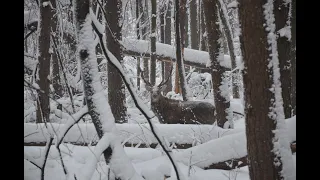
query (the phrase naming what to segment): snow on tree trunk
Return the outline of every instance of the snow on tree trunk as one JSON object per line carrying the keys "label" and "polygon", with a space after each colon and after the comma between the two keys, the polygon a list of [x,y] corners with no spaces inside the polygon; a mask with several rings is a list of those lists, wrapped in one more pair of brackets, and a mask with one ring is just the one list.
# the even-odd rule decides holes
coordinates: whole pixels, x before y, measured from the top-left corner
{"label": "snow on tree trunk", "polygon": [[240,19],[240,23],[242,27],[242,34],[240,38],[243,57],[245,67],[243,72],[245,92],[246,130],[248,155],[249,161],[249,169],[250,179],[255,180],[268,180],[273,179],[278,180],[283,179],[288,180],[292,180],[296,179],[290,147],[289,141],[287,138],[282,103],[279,64],[277,49],[273,11],[273,4],[272,0],[249,0],[241,2],[239,7]]}
{"label": "snow on tree trunk", "polygon": [[152,0],[151,3],[151,32],[150,36],[151,46],[151,51],[150,68],[150,83],[153,85],[155,85],[156,77],[156,35],[157,37],[156,30],[156,20],[157,16],[156,12],[157,8],[157,2],[156,0]]}
{"label": "snow on tree trunk", "polygon": [[291,83],[292,79],[291,72],[291,58],[290,60],[291,43],[290,20],[288,16],[289,14],[290,4],[286,2],[285,4],[283,0],[275,0],[275,5],[274,12],[277,37],[277,42],[279,59],[280,73],[281,74],[280,79],[282,86],[282,94],[285,118],[290,118],[292,113],[291,98]]}
{"label": "snow on tree trunk", "polygon": [[[236,58],[234,45],[233,36],[232,30],[230,25],[227,10],[223,1],[224,0],[219,0],[219,2],[217,3],[221,20],[223,25],[223,28],[225,33],[225,37],[227,41],[227,47],[229,51],[230,55],[231,63],[231,68],[232,70],[236,68],[237,67],[236,62]],[[237,69],[236,71],[232,73],[231,78],[232,76],[232,83],[233,97],[236,98],[240,98],[239,89],[239,87],[236,82],[236,75],[238,71]]]}
{"label": "snow on tree trunk", "polygon": [[210,64],[211,70],[213,89],[217,124],[219,127],[226,128],[230,127],[233,128],[232,111],[230,107],[230,98],[228,85],[228,81],[226,77],[226,68],[223,59],[224,58],[223,49],[222,28],[220,27],[221,23],[218,16],[218,8],[217,6],[218,0],[207,0],[203,1],[205,17],[205,21],[207,29],[208,44],[208,48],[210,57],[211,65]]}
{"label": "snow on tree trunk", "polygon": [[[122,179],[142,180],[142,177],[137,174],[133,166],[124,151],[117,136],[118,132],[117,128],[115,126],[115,120],[107,100],[104,95],[98,72],[97,58],[95,52],[95,46],[93,34],[93,30],[91,25],[92,21],[90,17],[89,8],[91,7],[89,0],[79,0],[73,2],[75,7],[75,16],[79,41],[79,54],[81,65],[81,72],[83,81],[84,91],[89,113],[98,135],[100,139],[105,135],[109,135],[108,142],[102,142],[104,144],[109,144],[108,148],[104,147],[103,150],[95,149],[95,153],[97,151],[103,152],[107,164],[109,164],[110,168],[117,178]],[[85,174],[89,169],[83,169],[83,171],[79,171],[80,174]],[[76,177],[79,179],[85,178],[87,177],[81,175]],[[91,166],[90,168],[95,168]]]}
{"label": "snow on tree trunk", "polygon": [[[118,40],[121,40],[121,28],[120,26],[122,6],[121,0],[109,0],[105,2],[106,20],[110,28],[110,30],[107,25],[105,30],[107,42],[107,48],[115,55],[118,60],[122,63],[123,59],[122,51]],[[108,100],[113,114],[115,118],[117,123],[121,123],[126,122],[127,117],[127,113],[125,91],[125,86],[121,77],[118,73],[116,69],[108,63]]]}
{"label": "snow on tree trunk", "polygon": [[[190,96],[189,89],[188,91],[187,83],[185,77],[185,72],[183,59],[184,51],[184,46],[183,48],[184,43],[182,41],[184,40],[179,37],[183,34],[181,31],[182,28],[180,20],[180,14],[181,16],[180,9],[179,0],[176,0],[175,5],[175,18],[176,42],[176,55],[178,70],[180,86],[181,87],[182,95],[184,101],[188,101]],[[181,6],[184,7],[186,6]]]}
{"label": "snow on tree trunk", "polygon": [[50,46],[51,21],[53,13],[51,8],[48,4],[51,2],[48,0],[40,0],[40,29],[39,44],[38,42],[39,48],[39,55],[38,59],[39,65],[39,69],[38,76],[39,80],[36,81],[40,88],[44,93],[39,93],[37,103],[37,113],[36,111],[37,116],[36,121],[37,123],[48,122],[50,121],[49,117],[50,113],[49,87],[50,83],[49,84],[50,64],[51,55]]}

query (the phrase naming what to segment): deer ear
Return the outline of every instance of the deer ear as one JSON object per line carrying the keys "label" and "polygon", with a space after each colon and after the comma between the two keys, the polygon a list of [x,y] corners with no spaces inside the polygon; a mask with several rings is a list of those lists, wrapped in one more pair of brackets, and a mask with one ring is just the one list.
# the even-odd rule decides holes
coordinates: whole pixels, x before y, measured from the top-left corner
{"label": "deer ear", "polygon": [[160,87],[160,91],[164,91],[166,89],[167,85],[165,84]]}
{"label": "deer ear", "polygon": [[145,87],[147,91],[152,91],[152,87],[146,84]]}

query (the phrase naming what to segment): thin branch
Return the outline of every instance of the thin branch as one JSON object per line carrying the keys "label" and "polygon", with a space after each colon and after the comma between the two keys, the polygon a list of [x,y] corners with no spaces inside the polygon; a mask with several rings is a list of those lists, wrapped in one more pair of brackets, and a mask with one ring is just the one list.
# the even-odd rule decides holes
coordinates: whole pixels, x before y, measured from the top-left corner
{"label": "thin branch", "polygon": [[[123,80],[134,102],[134,103],[141,113],[144,115],[148,122],[150,126],[151,131],[166,154],[171,162],[174,168],[177,178],[177,180],[180,180],[180,176],[179,175],[178,170],[170,154],[165,147],[157,134],[154,129],[153,124],[150,120],[156,116],[150,117],[149,117],[145,111],[142,108],[140,104],[137,100],[138,96],[135,94],[135,90],[132,90],[132,88],[128,80],[124,75],[119,68],[121,68],[121,66],[117,67],[108,55],[107,49],[104,44],[103,41],[103,35],[99,33],[99,32],[94,23],[92,23],[93,28],[94,30],[97,34],[100,40],[100,45],[106,58],[110,64],[112,66],[116,69]],[[111,51],[110,54],[112,54]]]}
{"label": "thin branch", "polygon": [[28,159],[29,158],[23,158],[26,160],[41,170],[42,168],[34,162]]}
{"label": "thin branch", "polygon": [[29,36],[35,32],[36,32],[37,29],[34,29],[30,31],[24,38],[25,41]]}
{"label": "thin branch", "polygon": [[44,173],[45,167],[47,160],[50,149],[51,146],[54,138],[52,137],[50,137],[49,141],[46,146],[46,150],[44,159],[43,164],[41,170],[41,180],[44,180]]}

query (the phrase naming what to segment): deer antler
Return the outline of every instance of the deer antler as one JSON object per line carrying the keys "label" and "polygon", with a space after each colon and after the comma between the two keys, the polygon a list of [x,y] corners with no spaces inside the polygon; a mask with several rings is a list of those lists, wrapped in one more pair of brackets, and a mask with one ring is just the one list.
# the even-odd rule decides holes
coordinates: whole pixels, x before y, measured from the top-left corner
{"label": "deer antler", "polygon": [[144,71],[141,70],[140,65],[139,68],[141,73],[140,77],[141,77],[142,80],[143,78],[144,83],[149,86],[152,87],[151,83],[147,80],[144,78]]}
{"label": "deer antler", "polygon": [[158,86],[159,87],[160,87],[167,83],[169,79],[170,79],[172,75],[173,67],[172,62],[171,64],[171,68],[169,72],[170,72],[169,75],[165,81],[164,82],[164,77]]}

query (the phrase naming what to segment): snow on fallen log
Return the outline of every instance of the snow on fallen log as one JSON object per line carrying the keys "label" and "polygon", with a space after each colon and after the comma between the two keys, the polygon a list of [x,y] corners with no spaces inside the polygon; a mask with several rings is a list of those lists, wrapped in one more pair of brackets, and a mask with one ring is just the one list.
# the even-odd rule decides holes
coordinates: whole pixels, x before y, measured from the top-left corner
{"label": "snow on fallen log", "polygon": [[[179,148],[187,148],[192,146],[210,141],[210,140],[244,131],[244,129],[222,129],[218,127],[214,127],[211,125],[198,125],[166,124],[156,124],[160,135],[165,138],[166,142],[173,143]],[[158,144],[153,134],[151,133],[149,125],[133,124],[116,124],[117,129],[119,130],[121,142],[127,146],[148,147],[154,147]],[[93,125],[94,124],[77,124],[72,127],[64,138],[64,142],[76,145],[87,145],[89,144],[94,145],[98,142],[97,134]],[[27,146],[44,146],[48,135],[47,130],[43,124],[25,123],[24,126],[24,144]],[[58,133],[64,129],[64,124],[51,123],[48,126],[49,131],[53,133]]]}
{"label": "snow on fallen log", "polygon": [[[145,40],[141,40],[126,38],[124,38],[121,42],[124,47],[123,52],[126,55],[137,56],[146,57],[150,57],[150,53],[151,51],[150,47],[150,42]],[[184,63],[185,65],[194,66],[200,68],[208,68],[206,63],[210,62],[210,58],[208,52],[204,51],[194,50],[195,49],[184,48]],[[157,51],[156,52],[158,61],[159,60],[165,61],[169,61],[171,60],[176,61],[176,58],[175,47],[171,45],[156,42],[156,47]],[[231,63],[230,56],[228,55],[224,55],[224,58],[225,62],[223,63],[226,67],[230,69],[231,67]],[[240,60],[239,56],[235,59],[240,62]]]}
{"label": "snow on fallen log", "polygon": [[[233,169],[236,167],[242,167],[248,165],[247,158],[246,136],[245,131],[233,134],[216,139],[210,141],[184,150],[181,152],[175,153],[175,159],[180,162],[184,163],[186,165],[190,164],[201,168],[208,169],[223,169],[228,170]],[[289,134],[288,132],[287,136],[291,142],[291,148],[292,152],[296,152],[296,143],[292,143],[296,141],[296,128],[295,130],[296,122],[296,118],[285,119]],[[190,162],[190,157],[192,151],[191,163]]]}

